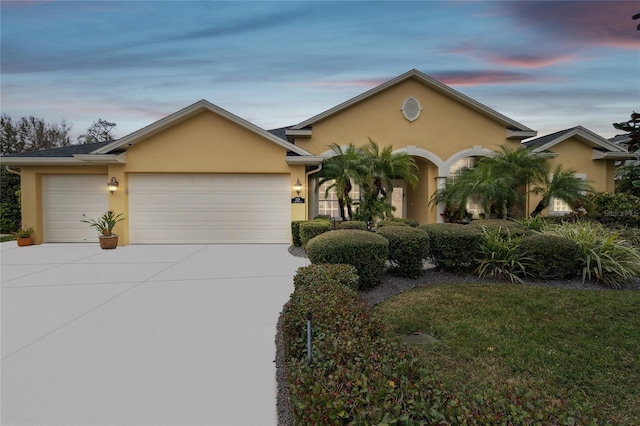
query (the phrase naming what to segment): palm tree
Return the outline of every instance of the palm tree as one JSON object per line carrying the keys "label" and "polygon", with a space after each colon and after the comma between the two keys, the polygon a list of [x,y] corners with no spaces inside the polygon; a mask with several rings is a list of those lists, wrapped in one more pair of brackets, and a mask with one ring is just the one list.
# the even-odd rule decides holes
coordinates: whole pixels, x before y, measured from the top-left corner
{"label": "palm tree", "polygon": [[564,170],[561,164],[554,169],[552,177],[547,175],[541,185],[535,187],[532,191],[535,194],[543,194],[541,199],[531,214],[532,218],[538,216],[544,209],[548,207],[552,198],[558,198],[570,205],[574,205],[578,202],[585,199],[588,192],[593,192],[593,190],[587,182],[577,177],[575,171],[571,169]]}
{"label": "palm tree", "polygon": [[[360,183],[362,176],[366,174],[366,169],[363,164],[360,152],[353,144],[349,144],[345,149],[335,143],[330,146],[335,155],[324,161],[323,169],[320,173],[319,185],[333,181],[326,191],[325,198],[332,189],[335,190],[339,206],[340,216],[344,220],[348,217],[352,217],[352,206],[351,199],[349,195],[353,188],[352,181],[355,183]],[[348,211],[345,213],[345,206]]]}
{"label": "palm tree", "polygon": [[418,167],[414,159],[406,153],[394,153],[390,144],[381,149],[375,141],[369,139],[369,143],[359,149],[362,163],[367,172],[361,181],[361,191],[363,199],[360,205],[362,211],[369,215],[369,220],[373,220],[373,216],[384,216],[391,213],[391,206],[387,201],[387,195],[393,191],[393,179],[404,179],[410,187],[415,188],[418,182]]}
{"label": "palm tree", "polygon": [[463,169],[460,174],[447,181],[445,188],[436,192],[430,201],[432,205],[441,202],[446,202],[450,208],[464,209],[468,200],[473,200],[479,203],[484,211],[504,218],[508,216],[511,209],[524,202],[527,185],[540,183],[548,175],[549,165],[546,158],[533,155],[530,150],[522,147],[514,149],[502,145],[499,151],[494,157],[485,157],[478,159],[475,167],[470,169]]}

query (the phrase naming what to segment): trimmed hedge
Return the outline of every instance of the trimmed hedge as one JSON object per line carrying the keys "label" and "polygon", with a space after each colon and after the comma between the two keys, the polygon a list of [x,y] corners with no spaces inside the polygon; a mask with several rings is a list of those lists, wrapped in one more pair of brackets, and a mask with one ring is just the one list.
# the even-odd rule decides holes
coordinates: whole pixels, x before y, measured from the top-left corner
{"label": "trimmed hedge", "polygon": [[489,219],[484,220],[473,220],[468,226],[482,231],[483,227],[489,230],[493,230],[500,229],[500,232],[504,235],[510,234],[513,237],[529,235],[533,234],[533,231],[528,227],[517,222],[511,220]]}
{"label": "trimmed hedge", "polygon": [[302,242],[300,236],[300,224],[306,221],[292,221],[291,223],[292,239],[293,245],[297,247],[302,247]]}
{"label": "trimmed hedge", "polygon": [[307,255],[311,262],[315,264],[325,263],[334,264],[351,264],[357,269],[359,278],[359,289],[368,289],[379,285],[384,270],[389,248],[389,244],[386,238],[371,232],[358,230],[337,230],[332,232],[322,234],[310,240],[306,246]]}
{"label": "trimmed hedge", "polygon": [[[322,280],[312,285],[298,287],[283,310],[281,325],[285,358],[287,362],[287,382],[294,424],[301,425],[417,425],[436,424],[440,425],[461,424],[476,425],[499,424],[601,424],[593,416],[593,409],[550,396],[516,392],[498,396],[490,391],[472,395],[462,390],[452,392],[444,388],[443,384],[432,380],[422,357],[414,347],[400,344],[398,340],[388,337],[383,324],[374,318],[352,289]],[[306,317],[309,312],[312,316],[312,364],[308,365],[306,341]]]}
{"label": "trimmed hedge", "polygon": [[349,220],[351,221],[344,221],[340,223],[339,228],[340,229],[355,229],[360,230],[367,231],[367,223],[363,221]]}
{"label": "trimmed hedge", "polygon": [[429,235],[429,258],[436,266],[445,270],[456,271],[470,270],[474,268],[476,259],[482,242],[482,234],[481,230],[465,225],[449,223],[423,225],[419,227]]}
{"label": "trimmed hedge", "polygon": [[519,240],[518,249],[522,254],[527,256],[530,260],[527,264],[526,269],[527,273],[541,279],[562,279],[576,276],[580,270],[580,258],[577,244],[569,239],[557,236],[542,233],[523,237]]}
{"label": "trimmed hedge", "polygon": [[331,231],[333,227],[330,221],[322,219],[315,219],[311,221],[305,221],[299,224],[299,230],[302,247],[306,247],[308,241],[317,236],[326,232]]}
{"label": "trimmed hedge", "polygon": [[405,225],[399,226],[386,226],[377,230],[377,233],[386,238],[389,242],[389,252],[388,259],[391,263],[390,272],[395,275],[411,278],[415,278],[421,275],[424,261],[429,256],[429,236],[422,230],[410,227]]}
{"label": "trimmed hedge", "polygon": [[376,224],[376,227],[379,228],[387,226],[409,226],[415,228],[419,227],[419,223],[416,219],[402,218],[392,218],[381,221]]}
{"label": "trimmed hedge", "polygon": [[358,289],[358,280],[357,270],[352,265],[344,264],[313,264],[299,268],[294,278],[294,288],[297,290],[303,288],[316,286],[322,283],[328,282],[344,286],[354,291]]}

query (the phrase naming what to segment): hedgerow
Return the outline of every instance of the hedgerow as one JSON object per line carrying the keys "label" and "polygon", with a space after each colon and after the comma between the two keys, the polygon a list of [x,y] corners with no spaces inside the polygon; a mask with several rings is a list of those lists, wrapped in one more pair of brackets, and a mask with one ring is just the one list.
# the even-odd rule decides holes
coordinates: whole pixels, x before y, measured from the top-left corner
{"label": "hedgerow", "polygon": [[355,291],[358,289],[358,279],[357,270],[352,265],[344,264],[313,264],[299,268],[294,278],[294,288],[299,289],[303,287],[312,286],[325,282],[330,282],[347,287]]}
{"label": "hedgerow", "polygon": [[310,221],[305,221],[299,224],[300,242],[301,240],[302,247],[306,247],[308,241],[320,234],[331,231],[333,228],[331,223],[329,220],[319,219],[315,219]]}
{"label": "hedgerow", "polygon": [[[549,396],[517,391],[504,395],[496,394],[489,390],[479,394],[471,394],[464,390],[448,391],[441,383],[431,380],[421,355],[412,347],[404,345],[389,336],[381,323],[373,318],[365,305],[358,301],[356,291],[320,278],[316,284],[297,287],[282,313],[282,330],[284,342],[284,354],[287,361],[287,383],[295,425],[377,425],[382,424],[415,425],[435,424],[439,425],[536,424],[598,424],[589,408]],[[307,362],[306,322],[309,313],[312,320],[312,363]]]}
{"label": "hedgerow", "polygon": [[340,222],[339,229],[351,229],[364,230],[364,231],[368,230],[367,223],[363,221],[351,220],[349,221],[345,221],[341,223]]}

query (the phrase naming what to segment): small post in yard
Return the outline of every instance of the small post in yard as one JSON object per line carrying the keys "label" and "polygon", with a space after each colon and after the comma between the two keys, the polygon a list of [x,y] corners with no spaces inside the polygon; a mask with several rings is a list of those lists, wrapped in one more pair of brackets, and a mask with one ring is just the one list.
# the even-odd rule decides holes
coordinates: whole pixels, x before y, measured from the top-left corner
{"label": "small post in yard", "polygon": [[307,318],[307,346],[308,364],[311,365],[313,359],[312,356],[312,342],[311,338],[312,334],[312,315],[309,311],[306,316]]}

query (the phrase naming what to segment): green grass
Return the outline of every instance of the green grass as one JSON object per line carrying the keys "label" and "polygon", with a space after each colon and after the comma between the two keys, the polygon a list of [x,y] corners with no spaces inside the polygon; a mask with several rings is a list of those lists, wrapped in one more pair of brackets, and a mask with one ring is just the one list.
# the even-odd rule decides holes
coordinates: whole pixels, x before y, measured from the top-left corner
{"label": "green grass", "polygon": [[5,236],[1,236],[0,238],[0,242],[3,242],[16,240],[16,236],[14,235],[7,235]]}
{"label": "green grass", "polygon": [[503,284],[485,285],[463,284],[448,284],[418,288],[385,301],[375,308],[374,313],[397,334],[428,333],[439,339],[438,343],[419,347],[435,379],[441,381],[451,390],[492,390],[502,392],[520,390],[586,403],[596,408],[603,418],[615,424],[640,425],[640,291],[594,291],[554,289]]}

